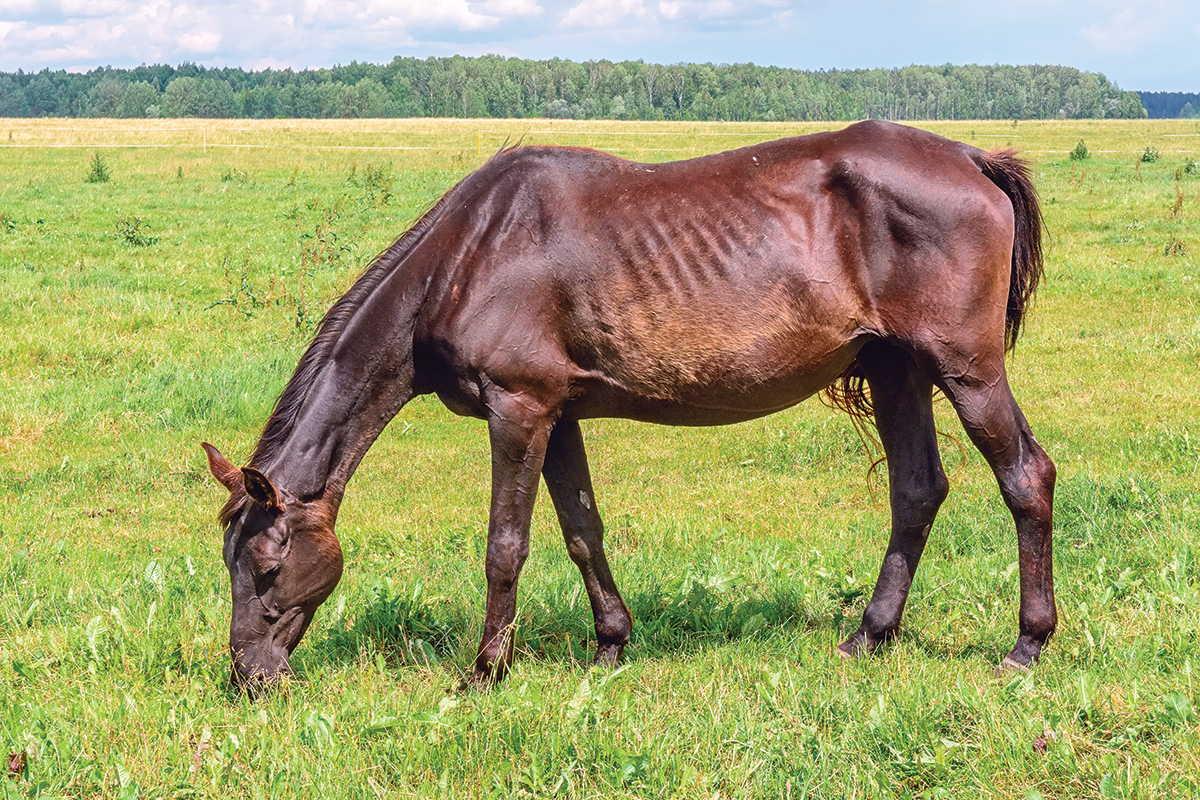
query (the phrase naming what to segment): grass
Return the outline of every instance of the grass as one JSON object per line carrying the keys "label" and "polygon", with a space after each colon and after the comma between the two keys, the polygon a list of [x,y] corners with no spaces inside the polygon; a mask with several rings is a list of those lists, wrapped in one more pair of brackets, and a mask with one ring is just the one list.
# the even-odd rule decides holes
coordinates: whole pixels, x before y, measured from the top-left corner
{"label": "grass", "polygon": [[[1016,146],[1032,158],[1051,233],[1047,279],[1009,369],[1016,393],[1040,440],[1058,464],[1056,562],[1061,628],[1035,671],[1000,682],[991,671],[1017,634],[1016,538],[992,478],[976,452],[943,440],[952,486],[913,590],[902,638],[880,657],[846,664],[831,648],[859,622],[887,537],[887,507],[868,491],[865,459],[848,420],[813,402],[760,421],[720,429],[669,429],[607,419],[584,426],[615,574],[637,622],[624,665],[610,672],[590,670],[591,613],[546,497],[539,498],[521,594],[517,663],[508,681],[490,693],[447,694],[471,665],[482,622],[488,457],[483,425],[454,417],[431,398],[412,402],[369,453],[350,488],[339,524],[348,571],[293,658],[296,675],[263,702],[227,691],[229,592],[214,516],[225,494],[207,474],[198,441],[209,440],[243,460],[322,312],[367,261],[455,182],[507,140],[591,145],[643,160],[672,159],[829,126],[520,121],[96,122],[5,120],[0,122],[0,565],[0,755],[12,754],[0,797],[840,797],[1156,798],[1200,792],[1200,732],[1193,664],[1200,665],[1200,491],[1200,212],[1200,176],[1186,170],[1200,148],[1197,122],[935,123],[929,129],[986,147]],[[94,155],[101,152],[111,180],[85,182]],[[940,404],[941,429],[961,443],[962,430]],[[1090,158],[1069,158],[1083,140]]]}

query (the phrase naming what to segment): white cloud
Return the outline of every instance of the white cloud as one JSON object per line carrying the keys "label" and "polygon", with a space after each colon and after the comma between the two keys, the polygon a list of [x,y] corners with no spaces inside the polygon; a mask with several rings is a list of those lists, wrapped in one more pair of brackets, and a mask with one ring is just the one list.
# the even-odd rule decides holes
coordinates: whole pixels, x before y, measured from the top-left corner
{"label": "white cloud", "polygon": [[1129,8],[1119,11],[1104,21],[1083,27],[1079,32],[1083,39],[1094,48],[1103,52],[1119,54],[1127,54],[1138,50],[1157,39],[1165,16],[1160,3],[1142,5],[1135,9]]}
{"label": "white cloud", "polygon": [[643,0],[583,0],[567,11],[560,23],[565,27],[580,27],[595,28],[612,27],[630,17],[642,20],[650,19],[653,15],[645,6]]}
{"label": "white cloud", "polygon": [[132,4],[127,0],[57,0],[57,2],[45,2],[41,0],[0,0],[0,18],[15,20],[46,19],[44,20],[80,17],[95,18],[127,13],[131,10]]}
{"label": "white cloud", "polygon": [[643,0],[581,0],[567,11],[561,22],[563,27],[609,28],[625,23],[685,23],[689,21],[726,21],[759,22],[764,18],[763,10],[786,8],[785,0],[685,0],[661,0],[648,7]]}
{"label": "white cloud", "polygon": [[785,5],[781,0],[768,1],[764,3],[744,2],[739,3],[732,0],[663,0],[658,5],[659,13],[666,19],[670,20],[683,18],[712,19],[753,18],[757,16],[754,10],[754,6],[765,5],[775,7],[781,7]]}
{"label": "white cloud", "polygon": [[185,52],[199,54],[209,54],[217,51],[222,41],[221,33],[214,31],[201,31],[181,35],[176,40],[181,49]]}
{"label": "white cloud", "polygon": [[34,15],[39,10],[39,4],[34,0],[0,0],[0,18],[16,21]]}
{"label": "white cloud", "polygon": [[484,14],[502,17],[522,17],[541,16],[544,12],[542,6],[535,0],[484,0],[468,3],[471,7]]}

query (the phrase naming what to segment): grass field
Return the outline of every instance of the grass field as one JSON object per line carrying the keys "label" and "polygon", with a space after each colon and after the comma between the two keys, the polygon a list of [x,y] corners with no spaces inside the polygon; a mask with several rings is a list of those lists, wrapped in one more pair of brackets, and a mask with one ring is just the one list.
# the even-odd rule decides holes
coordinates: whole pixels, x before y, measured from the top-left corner
{"label": "grass field", "polygon": [[[227,690],[229,589],[215,516],[226,495],[205,470],[201,439],[243,462],[322,312],[370,259],[448,188],[506,141],[578,143],[649,161],[684,157],[835,125],[493,121],[0,121],[0,713],[1,797],[224,797],[1165,798],[1200,794],[1200,698],[1192,670],[1200,664],[1200,122],[932,123],[929,130],[985,147],[1017,146],[1032,159],[1050,230],[1048,274],[1009,369],[1016,394],[1036,434],[1059,466],[1055,537],[1060,629],[1035,670],[1001,681],[992,672],[1017,635],[1016,535],[992,477],[943,402],[938,409],[952,486],[913,589],[902,639],[873,659],[845,663],[832,647],[857,625],[887,540],[886,492],[867,485],[868,460],[848,420],[813,401],[764,420],[716,429],[673,429],[605,419],[584,425],[614,573],[636,621],[622,668],[590,670],[591,612],[543,492],[521,588],[517,665],[493,692],[449,694],[471,665],[482,624],[488,464],[484,425],[452,416],[432,398],[411,402],[368,455],[351,485],[339,521],[347,572],[292,659],[296,674],[265,700],[253,701]],[[98,153],[111,180],[87,182]],[[1067,157],[1082,139],[1091,157]]]}

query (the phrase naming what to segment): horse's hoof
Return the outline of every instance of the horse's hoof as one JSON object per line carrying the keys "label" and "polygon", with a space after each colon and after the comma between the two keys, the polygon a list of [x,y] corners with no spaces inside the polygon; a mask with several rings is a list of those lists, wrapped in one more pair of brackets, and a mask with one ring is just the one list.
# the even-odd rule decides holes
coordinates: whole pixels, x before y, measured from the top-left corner
{"label": "horse's hoof", "polygon": [[1028,672],[1030,665],[1024,665],[1014,659],[1010,656],[1005,657],[995,669],[995,677],[1003,679],[1007,679],[1022,673]]}
{"label": "horse's hoof", "polygon": [[870,656],[876,649],[880,642],[885,641],[887,637],[874,637],[860,629],[835,648],[839,656],[846,659],[855,659],[866,656]]}
{"label": "horse's hoof", "polygon": [[615,667],[619,663],[623,648],[616,645],[610,645],[606,646],[598,646],[593,663],[593,665],[610,668]]}
{"label": "horse's hoof", "polygon": [[490,672],[475,670],[471,675],[460,683],[457,688],[457,693],[465,693],[490,690],[499,682],[500,678]]}

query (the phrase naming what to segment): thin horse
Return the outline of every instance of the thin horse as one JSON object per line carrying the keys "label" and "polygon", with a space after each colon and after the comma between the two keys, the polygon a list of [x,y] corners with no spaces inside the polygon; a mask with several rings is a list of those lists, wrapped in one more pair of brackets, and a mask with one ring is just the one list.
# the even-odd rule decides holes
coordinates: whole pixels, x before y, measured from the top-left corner
{"label": "thin horse", "polygon": [[629,639],[632,621],[608,566],[579,421],[592,417],[621,417],[672,425],[721,425],[768,415],[826,389],[849,410],[872,414],[887,459],[892,535],[860,628],[839,647],[843,655],[867,654],[897,633],[915,570],[948,485],[938,451],[931,400],[936,386],[950,400],[968,435],[991,467],[1016,524],[1020,575],[1019,637],[1001,668],[1024,668],[1037,658],[1056,625],[1051,541],[1054,465],[1036,441],[1010,390],[1004,366],[1042,272],[1041,216],[1027,167],[1011,152],[989,153],[915,129],[870,120],[836,132],[797,137],[676,163],[641,165],[588,149],[532,146],[504,150],[458,184],[374,262],[327,314],[271,415],[246,468],[238,469],[206,443],[211,472],[231,492],[221,514],[233,595],[230,647],[236,681],[269,680],[288,667],[288,657],[342,573],[342,554],[333,527],[349,479],[378,434],[413,396],[434,392],[452,411],[486,420],[491,444],[492,490],[486,561],[486,620],[472,679],[478,684],[499,678],[511,663],[518,577],[526,556],[534,497],[544,476],[572,559],[580,568],[594,615],[598,662],[615,663]]}

